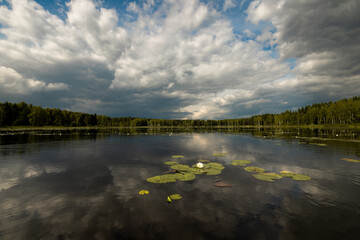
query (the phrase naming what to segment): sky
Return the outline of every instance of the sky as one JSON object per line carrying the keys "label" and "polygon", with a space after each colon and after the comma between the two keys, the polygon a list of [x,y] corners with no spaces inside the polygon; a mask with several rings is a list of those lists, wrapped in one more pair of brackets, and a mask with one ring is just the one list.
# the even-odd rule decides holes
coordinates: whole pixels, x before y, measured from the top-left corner
{"label": "sky", "polygon": [[46,107],[106,115],[113,117],[129,116],[152,118],[181,119],[215,119],[238,118],[267,113],[278,113],[314,103],[332,101],[360,95],[360,1],[356,0],[167,0],[128,0],[0,0],[0,102],[25,102]]}

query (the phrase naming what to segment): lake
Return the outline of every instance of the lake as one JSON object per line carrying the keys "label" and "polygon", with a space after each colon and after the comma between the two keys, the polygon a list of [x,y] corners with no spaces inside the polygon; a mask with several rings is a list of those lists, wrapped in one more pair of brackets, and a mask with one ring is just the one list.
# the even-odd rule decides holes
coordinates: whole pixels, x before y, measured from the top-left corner
{"label": "lake", "polygon": [[[0,140],[0,239],[201,239],[360,239],[360,163],[342,160],[342,158],[360,160],[360,134],[355,130],[294,129],[189,129],[185,130],[173,129],[154,130],[150,129],[75,130],[55,131],[1,132]],[[165,162],[172,161],[191,166],[199,160],[209,160],[202,163],[221,163],[224,167],[219,175],[198,174],[194,180],[169,183],[152,183],[145,180],[164,173],[175,174]],[[287,177],[270,182],[260,180],[244,169],[247,165],[263,168],[268,172],[288,171],[308,175],[312,179],[305,181],[297,181]],[[245,166],[232,166],[232,160],[247,160],[252,162]],[[179,194],[183,197],[168,204],[167,197],[172,194]],[[213,184],[222,181],[232,187],[218,187]],[[148,190],[150,194],[140,195],[139,190]],[[183,155],[183,158],[173,158],[172,155]],[[225,153],[221,156],[214,156],[214,153]]]}

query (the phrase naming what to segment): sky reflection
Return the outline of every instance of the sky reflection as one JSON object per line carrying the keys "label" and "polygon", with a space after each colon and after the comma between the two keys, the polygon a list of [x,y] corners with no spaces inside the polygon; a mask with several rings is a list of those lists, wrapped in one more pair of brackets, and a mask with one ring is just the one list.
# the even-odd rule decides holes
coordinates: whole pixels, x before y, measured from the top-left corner
{"label": "sky reflection", "polygon": [[[8,155],[0,154],[1,189],[0,194],[0,239],[9,239],[193,239],[337,239],[356,239],[359,235],[360,192],[356,181],[360,165],[339,160],[344,154],[344,149],[335,145],[323,147],[311,145],[289,144],[283,139],[266,140],[242,134],[200,133],[189,134],[124,136],[111,134],[94,140],[88,138],[65,141],[25,143],[24,151]],[[167,172],[170,168],[163,162],[171,160],[174,153],[186,156],[178,161],[185,164],[194,164],[199,159],[206,159],[224,164],[223,174],[215,176],[197,175],[196,179],[190,182],[180,182],[165,184],[156,184],[145,182],[146,178]],[[237,159],[250,160],[252,165],[276,172],[288,170],[311,175],[312,181],[298,182],[285,178],[273,182],[263,182],[254,178],[240,166],[233,166],[228,163]],[[182,194],[183,199],[168,204],[165,197],[174,193]],[[224,180],[234,185],[230,188],[218,188],[212,184],[218,180]],[[141,196],[137,193],[142,189],[150,190],[150,195]],[[212,156],[216,152],[226,152],[227,156],[219,157]],[[9,144],[7,150],[19,147]],[[348,150],[359,146],[350,144]]]}

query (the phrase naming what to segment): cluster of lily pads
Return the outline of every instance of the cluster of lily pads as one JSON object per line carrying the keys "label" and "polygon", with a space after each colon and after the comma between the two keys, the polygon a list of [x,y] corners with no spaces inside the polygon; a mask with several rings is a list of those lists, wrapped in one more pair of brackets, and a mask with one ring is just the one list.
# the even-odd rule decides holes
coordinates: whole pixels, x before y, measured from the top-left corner
{"label": "cluster of lily pads", "polygon": [[[280,174],[272,172],[268,172],[263,168],[258,167],[254,166],[248,166],[243,169],[249,172],[257,172],[252,176],[260,180],[272,182],[272,181],[280,179],[284,177],[289,177],[293,179],[294,180],[301,181],[310,180],[311,178],[310,176],[302,174],[292,172],[288,171],[281,171]],[[232,165],[237,166],[244,166],[250,163],[251,163],[251,161],[245,160],[235,160],[231,162]]]}
{"label": "cluster of lily pads", "polygon": [[[191,181],[195,179],[197,175],[203,174],[210,175],[217,175],[221,174],[224,168],[223,164],[216,162],[210,162],[207,160],[199,160],[199,162],[208,162],[195,164],[191,166],[180,163],[176,161],[168,161],[164,164],[169,165],[172,170],[172,173],[168,173],[147,178],[146,181],[153,183],[169,183],[179,181]],[[292,178],[293,180],[302,181],[309,180],[312,178],[307,175],[296,173],[288,171],[281,171],[280,173],[268,172],[264,169],[259,167],[253,166],[248,166],[243,169],[249,172],[254,172],[253,177],[263,181],[270,181],[270,182],[286,177]],[[248,160],[234,160],[230,163],[235,166],[246,166],[252,162]],[[215,153],[212,155],[221,157],[226,155],[226,153]],[[173,155],[172,158],[182,158],[185,156],[179,155]]]}
{"label": "cluster of lily pads", "polygon": [[[147,178],[146,181],[153,183],[169,183],[179,181],[190,181],[195,179],[197,175],[203,174],[210,175],[216,175],[221,174],[224,168],[223,164],[216,162],[211,162],[208,160],[198,160],[198,163],[191,166],[180,163],[176,161],[168,161],[164,164],[169,165],[172,170],[172,173],[168,173]],[[234,160],[230,163],[234,166],[245,166],[244,169],[249,172],[257,172],[252,176],[260,180],[272,182],[272,181],[280,179],[284,177],[289,177],[295,180],[300,181],[309,180],[312,178],[307,175],[296,173],[288,171],[282,171],[278,174],[273,172],[266,172],[266,170],[262,168],[254,166],[246,166],[251,163],[251,161],[247,160]],[[167,196],[167,202],[170,203],[174,200],[178,200],[183,197],[179,194],[174,194]],[[232,185],[226,182],[220,181],[214,182],[214,185],[220,187],[231,187]],[[138,192],[141,195],[145,195],[149,194],[149,190],[142,190]],[[222,157],[226,155],[226,153],[214,153],[213,155],[218,157]],[[360,162],[360,160],[356,160],[345,158],[341,160],[356,162]],[[185,156],[179,155],[173,155],[172,158],[179,159]]]}
{"label": "cluster of lily pads", "polygon": [[[166,199],[168,203],[170,203],[174,200],[178,200],[182,199],[182,196],[179,194],[172,194],[166,197],[168,198]],[[145,195],[149,194],[149,191],[147,190],[140,190],[139,193],[139,195]]]}
{"label": "cluster of lily pads", "polygon": [[[180,163],[176,161],[168,161],[164,164],[169,165],[173,172],[174,173],[169,173],[152,177],[147,178],[146,181],[153,183],[169,183],[179,181],[190,181],[195,179],[197,177],[194,175],[199,175],[203,174],[210,175],[217,175],[221,174],[224,168],[223,164],[215,162],[211,162],[207,160],[199,160],[201,163],[199,168],[199,164],[195,164],[191,166]],[[182,158],[185,156],[179,155],[173,155],[172,158]],[[221,153],[221,157],[222,156],[227,153]]]}

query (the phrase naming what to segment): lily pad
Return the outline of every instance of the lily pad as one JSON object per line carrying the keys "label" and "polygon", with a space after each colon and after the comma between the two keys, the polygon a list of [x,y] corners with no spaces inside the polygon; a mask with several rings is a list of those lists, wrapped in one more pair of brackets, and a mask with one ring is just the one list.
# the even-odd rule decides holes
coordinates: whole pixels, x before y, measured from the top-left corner
{"label": "lily pad", "polygon": [[224,164],[213,162],[211,162],[205,165],[210,166],[211,169],[217,169],[221,170],[225,168],[223,165]]}
{"label": "lily pad", "polygon": [[153,176],[155,177],[150,177],[145,180],[152,183],[163,183],[161,181],[161,177],[159,176]]}
{"label": "lily pad", "polygon": [[226,156],[228,154],[226,153],[213,153],[213,156],[220,157]]}
{"label": "lily pad", "polygon": [[253,174],[254,177],[260,180],[265,181],[273,182],[274,180],[271,176],[265,175],[261,173],[256,173],[258,174]]}
{"label": "lily pad", "polygon": [[267,173],[263,173],[265,172],[261,173],[253,174],[254,177],[260,180],[265,181],[271,181],[271,182],[275,180],[280,179],[283,177],[279,175],[279,174],[271,172]]}
{"label": "lily pad", "polygon": [[168,197],[172,200],[177,200],[182,199],[182,196],[179,194],[173,194]]}
{"label": "lily pad", "polygon": [[204,170],[203,169],[193,168],[194,167],[187,169],[186,172],[197,175],[205,173],[204,172]]}
{"label": "lily pad", "polygon": [[176,174],[163,174],[165,175],[161,175],[152,177],[146,179],[146,181],[153,183],[165,183],[176,182],[177,177]]}
{"label": "lily pad", "polygon": [[142,195],[149,194],[149,191],[147,190],[141,190],[140,192],[139,190],[139,195]]}
{"label": "lily pad", "polygon": [[163,164],[170,165],[175,165],[180,163],[173,161],[168,161]]}
{"label": "lily pad", "polygon": [[301,181],[311,180],[311,177],[307,175],[301,174],[297,174],[291,178],[294,180]]}
{"label": "lily pad", "polygon": [[244,170],[251,172],[259,172],[257,173],[265,172],[265,169],[259,167],[251,166],[247,166],[249,167],[245,167]]}
{"label": "lily pad", "polygon": [[190,167],[191,166],[180,164],[176,164],[178,165],[172,165],[171,168],[175,170],[182,171],[187,171]]}
{"label": "lily pad", "polygon": [[296,173],[289,171],[281,171],[280,174],[282,177],[290,177],[291,178],[296,175]]}
{"label": "lily pad", "polygon": [[274,179],[281,179],[282,177],[282,176],[276,173],[272,172],[269,172],[265,173],[260,173],[262,174],[270,177]]}
{"label": "lily pad", "polygon": [[219,187],[232,187],[233,185],[225,181],[219,180],[220,181],[216,181],[214,182],[214,186]]}
{"label": "lily pad", "polygon": [[360,160],[353,159],[347,158],[341,158],[341,160],[348,161],[349,162],[353,162],[360,163]]}
{"label": "lily pad", "polygon": [[218,169],[209,169],[207,170],[206,171],[206,175],[218,175],[222,173],[222,171]]}
{"label": "lily pad", "polygon": [[236,166],[240,165],[238,166],[244,166],[250,163],[251,163],[251,161],[245,160],[233,160],[231,163],[232,165]]}
{"label": "lily pad", "polygon": [[176,179],[180,181],[190,181],[195,179],[197,177],[194,174],[186,172],[182,173],[177,173],[173,175],[176,175]]}
{"label": "lily pad", "polygon": [[184,156],[182,155],[173,155],[172,158],[184,158]]}

